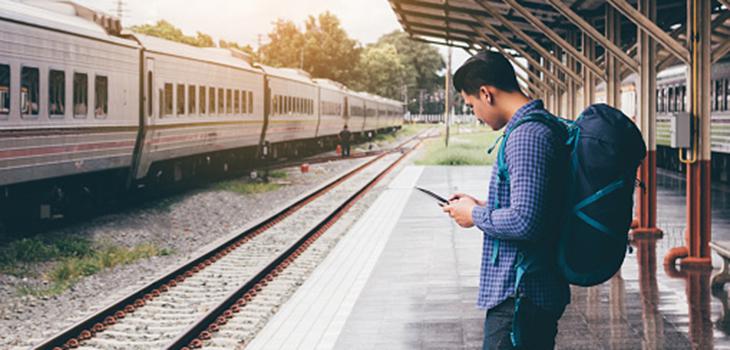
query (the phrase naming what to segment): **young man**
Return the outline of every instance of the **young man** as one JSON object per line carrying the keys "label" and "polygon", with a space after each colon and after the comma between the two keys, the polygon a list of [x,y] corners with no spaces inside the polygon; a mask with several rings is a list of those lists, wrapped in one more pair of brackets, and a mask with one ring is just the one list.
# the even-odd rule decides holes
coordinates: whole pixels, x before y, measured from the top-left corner
{"label": "young man", "polygon": [[453,194],[444,209],[462,227],[477,226],[484,234],[478,306],[487,309],[484,327],[484,349],[513,349],[513,343],[518,344],[520,349],[553,349],[558,321],[571,298],[568,285],[555,268],[555,258],[542,260],[539,273],[526,273],[515,291],[516,273],[515,265],[528,247],[548,257],[554,254],[565,189],[565,169],[567,165],[567,151],[563,145],[565,137],[545,123],[530,121],[511,129],[518,120],[536,112],[547,113],[541,100],[530,100],[520,91],[512,65],[499,53],[482,51],[468,60],[454,73],[454,85],[477,117],[495,130],[503,128],[512,131],[505,146],[505,157],[510,181],[499,180],[497,166],[493,167],[487,202],[462,193]]}

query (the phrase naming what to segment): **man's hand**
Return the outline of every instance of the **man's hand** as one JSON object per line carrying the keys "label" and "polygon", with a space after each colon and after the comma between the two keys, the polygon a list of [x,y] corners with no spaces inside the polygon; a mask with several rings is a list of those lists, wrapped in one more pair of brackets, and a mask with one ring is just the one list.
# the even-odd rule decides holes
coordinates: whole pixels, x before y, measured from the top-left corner
{"label": "man's hand", "polygon": [[466,198],[470,199],[480,206],[486,206],[486,201],[482,201],[470,195],[463,193],[455,193],[451,195],[450,195],[448,199],[450,203],[451,202],[464,198]]}
{"label": "man's hand", "polygon": [[467,228],[474,226],[472,215],[472,209],[478,205],[477,200],[469,196],[465,195],[456,200],[451,200],[449,204],[442,207],[444,212],[447,212],[454,219],[456,223],[462,227]]}

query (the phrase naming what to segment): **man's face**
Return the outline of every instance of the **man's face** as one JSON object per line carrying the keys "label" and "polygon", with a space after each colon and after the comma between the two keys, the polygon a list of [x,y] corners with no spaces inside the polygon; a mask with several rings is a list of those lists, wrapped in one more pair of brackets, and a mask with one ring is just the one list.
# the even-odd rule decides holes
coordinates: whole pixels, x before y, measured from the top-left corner
{"label": "man's face", "polygon": [[466,105],[471,107],[476,117],[488,125],[494,130],[500,130],[505,124],[495,107],[492,100],[493,96],[491,96],[485,87],[481,87],[477,95],[470,95],[463,91],[461,93]]}

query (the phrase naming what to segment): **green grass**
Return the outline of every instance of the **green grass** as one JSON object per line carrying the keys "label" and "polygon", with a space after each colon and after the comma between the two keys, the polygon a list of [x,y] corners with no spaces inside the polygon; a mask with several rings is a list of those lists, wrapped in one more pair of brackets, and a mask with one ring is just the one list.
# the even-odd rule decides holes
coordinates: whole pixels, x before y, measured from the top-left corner
{"label": "green grass", "polygon": [[131,248],[116,246],[107,246],[96,249],[90,254],[83,256],[66,257],[57,262],[53,266],[45,275],[45,279],[49,282],[48,286],[41,287],[29,286],[24,286],[18,289],[20,294],[27,295],[31,295],[40,297],[59,294],[73,285],[83,277],[95,274],[105,269],[112,268],[116,266],[128,264],[138,260],[158,256],[170,255],[172,251],[166,248],[160,248],[152,244],[145,243]]}
{"label": "green grass", "polygon": [[24,276],[30,274],[32,269],[30,265],[66,258],[90,256],[93,252],[92,245],[90,241],[84,238],[71,236],[49,236],[41,238],[25,238],[13,241],[0,248],[0,272],[17,276]]}
{"label": "green grass", "polygon": [[286,179],[288,176],[288,172],[287,172],[283,170],[274,170],[269,172],[268,176],[272,178],[281,179]]}
{"label": "green grass", "polygon": [[19,277],[38,277],[48,282],[46,286],[26,285],[19,287],[18,292],[23,295],[46,296],[59,294],[77,282],[83,277],[92,275],[103,270],[153,256],[172,254],[169,249],[161,248],[151,244],[144,244],[131,248],[109,245],[102,246],[93,244],[88,238],[66,235],[49,235],[43,237],[25,238],[12,241],[0,248],[0,273],[10,274]]}
{"label": "green grass", "polygon": [[268,192],[276,190],[283,185],[277,183],[271,182],[250,182],[243,180],[232,180],[228,181],[222,182],[217,185],[218,189],[226,191],[234,192],[244,194],[248,194],[261,193]]}
{"label": "green grass", "polygon": [[421,157],[416,160],[416,164],[421,165],[491,165],[495,160],[497,149],[488,155],[486,151],[495,141],[498,137],[500,133],[484,127],[479,127],[470,129],[471,132],[459,132],[458,129],[452,129],[452,133],[450,136],[449,148],[445,146],[443,137],[428,140],[424,151]]}

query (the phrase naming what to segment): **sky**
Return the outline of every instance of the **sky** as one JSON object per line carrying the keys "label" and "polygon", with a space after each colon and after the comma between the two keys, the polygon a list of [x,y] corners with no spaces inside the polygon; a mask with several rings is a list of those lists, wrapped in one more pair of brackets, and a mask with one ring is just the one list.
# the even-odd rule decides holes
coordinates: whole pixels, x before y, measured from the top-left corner
{"label": "sky", "polygon": [[[397,29],[402,29],[387,0],[124,0],[123,26],[147,23],[151,24],[163,18],[181,29],[186,35],[193,35],[198,31],[211,35],[216,42],[220,39],[258,47],[259,36],[264,44],[276,18],[290,19],[303,29],[305,19],[310,15],[316,15],[328,10],[339,18],[344,29],[350,36],[364,44],[375,42],[380,36]],[[74,0],[79,3],[111,13],[115,13],[117,0]],[[461,49],[453,49],[452,66],[454,70],[469,56]],[[446,47],[438,46],[441,53],[446,57]]]}

